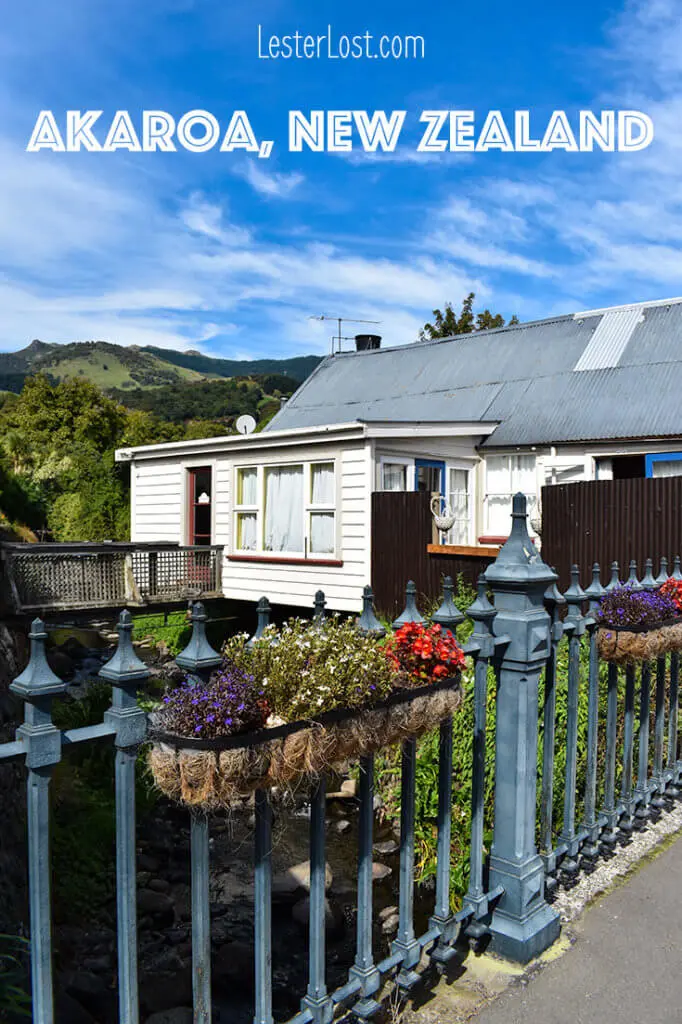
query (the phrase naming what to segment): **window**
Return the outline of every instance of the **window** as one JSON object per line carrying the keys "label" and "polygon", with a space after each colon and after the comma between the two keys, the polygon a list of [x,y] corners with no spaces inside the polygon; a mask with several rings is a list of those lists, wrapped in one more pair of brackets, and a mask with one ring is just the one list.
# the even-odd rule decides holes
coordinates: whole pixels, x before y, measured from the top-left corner
{"label": "window", "polygon": [[336,471],[334,461],[253,467],[240,467],[236,470],[234,551],[243,553],[285,555],[301,558],[310,556],[333,557],[336,550]]}
{"label": "window", "polygon": [[211,545],[212,499],[212,471],[210,466],[188,469],[189,513],[189,544],[194,545]]}
{"label": "window", "polygon": [[448,477],[448,485],[447,503],[452,513],[455,517],[455,523],[447,535],[446,543],[457,545],[467,545],[471,542],[470,521],[470,503],[469,488],[470,474],[469,470],[450,467]]}
{"label": "window", "polygon": [[511,527],[512,496],[521,490],[528,498],[528,510],[531,515],[537,506],[536,456],[532,455],[496,455],[487,457],[485,465],[486,481],[484,531],[488,537],[508,537]]}
{"label": "window", "polygon": [[389,462],[385,461],[381,465],[381,489],[384,491],[404,491],[408,490],[408,463]]}
{"label": "window", "polygon": [[648,477],[665,477],[678,476],[682,475],[682,453],[678,452],[669,452],[645,456],[645,462],[646,470],[645,475]]}
{"label": "window", "polygon": [[236,501],[235,506],[236,530],[236,549],[244,551],[256,551],[258,546],[257,528],[258,522],[258,471],[256,467],[247,467],[237,469]]}

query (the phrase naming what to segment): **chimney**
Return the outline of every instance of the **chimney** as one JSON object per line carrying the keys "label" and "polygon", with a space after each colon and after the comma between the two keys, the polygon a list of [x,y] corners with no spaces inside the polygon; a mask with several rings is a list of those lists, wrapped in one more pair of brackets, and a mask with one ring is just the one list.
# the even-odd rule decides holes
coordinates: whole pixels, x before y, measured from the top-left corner
{"label": "chimney", "polygon": [[356,352],[374,350],[379,349],[381,344],[381,336],[372,334],[359,334],[355,336]]}

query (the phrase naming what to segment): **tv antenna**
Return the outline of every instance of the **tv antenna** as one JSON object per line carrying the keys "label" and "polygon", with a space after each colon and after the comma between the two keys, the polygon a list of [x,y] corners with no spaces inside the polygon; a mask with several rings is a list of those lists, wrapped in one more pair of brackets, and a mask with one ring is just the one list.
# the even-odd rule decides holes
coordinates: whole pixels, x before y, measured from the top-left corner
{"label": "tv antenna", "polygon": [[361,319],[356,319],[324,314],[322,315],[312,315],[307,318],[321,321],[336,321],[338,334],[332,335],[331,342],[331,354],[333,355],[335,351],[335,345],[338,341],[338,351],[341,352],[341,344],[343,340],[354,340],[351,337],[343,336],[341,332],[343,323],[363,324],[372,325],[379,325],[381,321]]}

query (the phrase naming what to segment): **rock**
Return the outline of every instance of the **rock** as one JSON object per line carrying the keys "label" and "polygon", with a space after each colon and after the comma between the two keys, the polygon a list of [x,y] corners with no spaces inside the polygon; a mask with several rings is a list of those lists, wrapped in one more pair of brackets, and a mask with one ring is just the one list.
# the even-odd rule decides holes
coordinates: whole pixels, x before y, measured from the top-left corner
{"label": "rock", "polygon": [[334,822],[331,827],[334,832],[340,835],[347,833],[351,828],[351,823],[346,819],[341,819]]}
{"label": "rock", "polygon": [[140,979],[140,997],[146,1014],[152,1014],[192,1005],[192,970],[190,964],[169,975],[152,972],[144,973]]}
{"label": "rock", "polygon": [[161,893],[168,893],[171,887],[169,882],[163,878],[152,878],[148,883],[148,888],[153,891]]}
{"label": "rock", "polygon": [[[299,890],[310,891],[310,861],[306,860],[289,868],[285,871],[275,875],[272,884],[272,890],[273,896],[292,896]],[[325,866],[325,888],[329,889],[333,881],[333,875],[328,862]]]}
{"label": "rock", "polygon": [[85,656],[87,649],[77,637],[73,636],[70,636],[56,649],[64,653],[71,659],[81,659]]}
{"label": "rock", "polygon": [[156,858],[145,853],[138,854],[137,862],[138,870],[142,872],[148,872],[152,875],[159,871],[160,863]]}
{"label": "rock", "polygon": [[341,782],[340,792],[350,797],[355,797],[357,794],[357,783],[355,779],[348,779]]}
{"label": "rock", "polygon": [[391,916],[398,913],[398,906],[392,905],[382,909],[378,915],[379,920],[382,921]]}
{"label": "rock", "polygon": [[148,1017],[145,1024],[192,1024],[193,1018],[193,1012],[191,1008],[187,1007],[176,1007],[171,1009],[155,1013]]}
{"label": "rock", "polygon": [[74,678],[75,672],[75,666],[71,657],[61,649],[56,648],[47,650],[47,660],[50,667],[62,680],[68,681]]}
{"label": "rock", "polygon": [[148,889],[143,889],[138,892],[138,908],[140,915],[148,915],[154,919],[156,925],[161,928],[172,926],[175,919],[175,913],[173,901],[168,895]]}
{"label": "rock", "polygon": [[382,926],[382,933],[387,935],[395,933],[397,931],[399,924],[399,915],[395,913],[383,919]]}
{"label": "rock", "polygon": [[373,848],[374,852],[380,855],[385,856],[396,853],[399,849],[399,845],[393,838],[373,844]]}
{"label": "rock", "polygon": [[57,990],[55,997],[55,1017],[58,1022],[68,1022],[68,1024],[95,1024],[95,1019],[89,1011],[79,1002],[65,991],[61,990]]}
{"label": "rock", "polygon": [[388,866],[377,862],[373,862],[372,867],[372,875],[373,881],[380,881],[388,877],[392,874],[392,869]]}
{"label": "rock", "polygon": [[117,1002],[116,993],[108,988],[101,976],[90,972],[80,971],[72,974],[66,986],[66,994],[76,1000],[83,1007],[99,1022],[103,1024],[113,1024],[117,1019]]}
{"label": "rock", "polygon": [[[343,934],[345,927],[345,921],[341,908],[335,903],[325,898],[325,929],[329,938],[334,939],[339,937]],[[293,920],[307,931],[309,925],[310,901],[309,897],[305,897],[294,905],[291,912]]]}
{"label": "rock", "polygon": [[152,1014],[146,1021],[145,1024],[192,1024],[193,1020],[193,1012],[191,1008],[187,1007],[176,1007],[171,1009]]}
{"label": "rock", "polygon": [[247,993],[252,993],[254,982],[254,948],[247,943],[235,942],[223,943],[215,953],[212,959],[212,976],[217,986],[229,991],[234,987],[241,989]]}

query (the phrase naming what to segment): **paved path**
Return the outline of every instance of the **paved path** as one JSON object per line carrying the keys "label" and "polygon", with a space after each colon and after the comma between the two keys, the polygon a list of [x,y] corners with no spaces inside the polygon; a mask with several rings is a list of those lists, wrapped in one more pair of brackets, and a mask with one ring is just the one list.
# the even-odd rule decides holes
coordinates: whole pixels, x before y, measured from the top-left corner
{"label": "paved path", "polygon": [[476,1024],[682,1024],[682,838],[643,867],[613,892],[600,898],[571,928],[577,936],[576,944],[554,963],[550,964],[524,986],[514,987],[476,1018]]}

